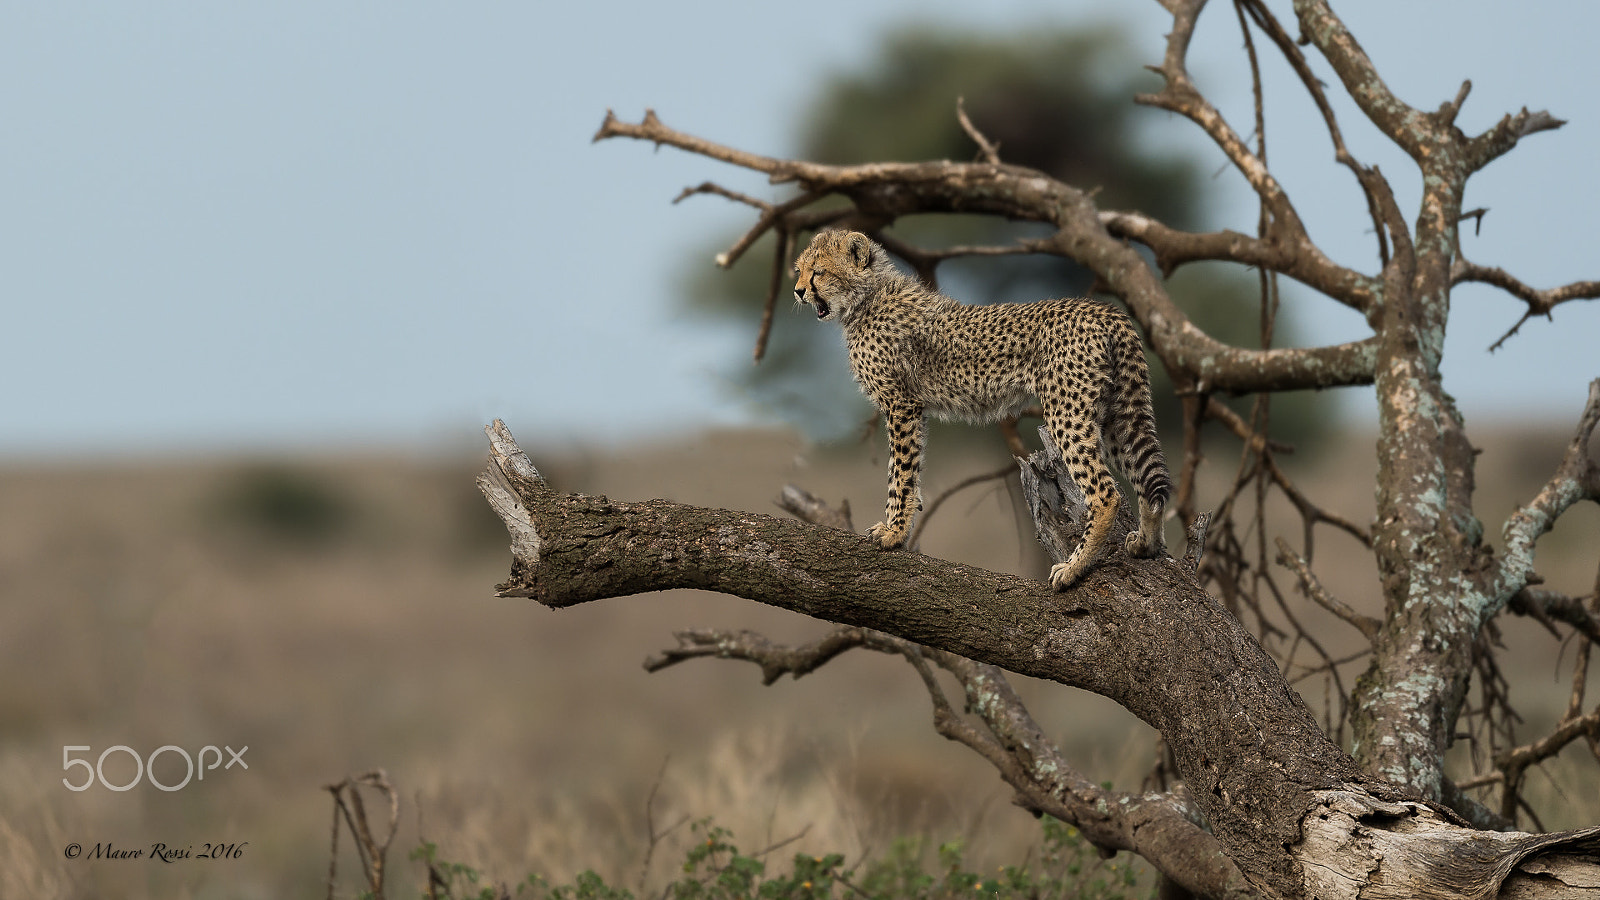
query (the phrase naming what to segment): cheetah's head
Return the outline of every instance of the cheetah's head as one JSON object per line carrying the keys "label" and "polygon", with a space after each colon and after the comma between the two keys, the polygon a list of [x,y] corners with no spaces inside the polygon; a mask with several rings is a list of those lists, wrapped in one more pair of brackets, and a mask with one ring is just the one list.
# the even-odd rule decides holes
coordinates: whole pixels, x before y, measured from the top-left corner
{"label": "cheetah's head", "polygon": [[794,295],[797,303],[809,303],[814,307],[819,320],[848,318],[849,313],[869,295],[882,267],[894,268],[883,248],[862,233],[839,230],[826,230],[817,233],[796,261],[797,279]]}

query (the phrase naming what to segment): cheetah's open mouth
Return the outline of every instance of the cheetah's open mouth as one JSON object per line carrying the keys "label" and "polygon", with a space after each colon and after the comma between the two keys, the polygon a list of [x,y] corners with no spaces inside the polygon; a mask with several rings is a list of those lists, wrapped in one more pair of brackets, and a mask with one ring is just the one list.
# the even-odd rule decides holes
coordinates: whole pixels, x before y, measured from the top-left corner
{"label": "cheetah's open mouth", "polygon": [[818,319],[825,319],[830,312],[830,308],[826,301],[819,296],[814,296],[813,301]]}

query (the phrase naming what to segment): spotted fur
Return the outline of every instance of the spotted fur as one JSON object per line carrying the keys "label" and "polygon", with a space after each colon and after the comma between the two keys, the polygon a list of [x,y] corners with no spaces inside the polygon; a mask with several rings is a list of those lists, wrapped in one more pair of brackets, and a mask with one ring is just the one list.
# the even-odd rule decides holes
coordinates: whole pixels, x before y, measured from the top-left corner
{"label": "spotted fur", "polygon": [[1124,547],[1131,556],[1153,557],[1165,549],[1160,522],[1172,485],[1155,428],[1148,374],[1141,339],[1124,313],[1090,299],[1058,299],[1025,304],[963,305],[899,271],[881,246],[857,232],[826,231],[818,233],[797,261],[796,301],[813,305],[819,319],[841,322],[855,379],[885,417],[891,454],[885,519],[868,530],[884,550],[904,546],[912,518],[921,508],[919,478],[927,414],[970,421],[991,421],[1013,413],[1036,396],[1073,479],[1085,494],[1090,518],[1083,541],[1067,561],[1053,566],[1049,580],[1058,591],[1074,583],[1096,560],[1115,516],[1120,496],[1102,453],[1131,480],[1140,508],[1140,528],[1128,534]]}

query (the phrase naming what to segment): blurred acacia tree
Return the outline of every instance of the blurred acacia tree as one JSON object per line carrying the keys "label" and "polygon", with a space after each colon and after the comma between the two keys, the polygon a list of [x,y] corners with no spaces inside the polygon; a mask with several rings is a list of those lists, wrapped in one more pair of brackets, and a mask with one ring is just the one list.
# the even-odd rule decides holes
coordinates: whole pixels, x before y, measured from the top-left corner
{"label": "blurred acacia tree", "polygon": [[[1033,167],[1068,184],[1097,188],[1100,208],[1144,211],[1176,228],[1194,229],[1203,224],[1204,180],[1197,160],[1182,150],[1150,146],[1139,119],[1158,113],[1133,105],[1131,97],[1151,84],[1110,74],[1128,69],[1110,62],[1134,53],[1120,31],[1106,27],[1089,30],[1031,31],[1005,36],[917,28],[890,36],[873,62],[859,71],[835,75],[822,84],[799,129],[800,158],[839,165],[871,161],[975,158],[978,148],[956,118],[959,97],[971,121],[998,149],[1003,162]],[[844,438],[874,414],[852,382],[837,328],[780,314],[760,365],[741,360],[723,370],[728,384],[748,402],[820,440]],[[1086,295],[1095,287],[1090,272],[1057,255],[952,259],[941,267],[941,289],[967,303],[985,303]],[[1259,347],[1260,293],[1254,278],[1192,265],[1179,274],[1184,286],[1173,293],[1198,325],[1222,341]],[[728,271],[701,264],[735,241],[732,234],[698,255],[684,294],[691,311],[756,326],[755,310],[766,293],[773,238],[769,233]],[[962,216],[914,216],[901,219],[890,232],[923,246],[1008,243],[1019,236],[1045,236],[1049,227]],[[1274,433],[1302,444],[1317,420],[1290,396],[1275,406]],[[1181,413],[1162,368],[1152,359],[1159,419],[1165,432],[1176,433]],[[1288,323],[1280,317],[1275,330],[1281,346]]]}

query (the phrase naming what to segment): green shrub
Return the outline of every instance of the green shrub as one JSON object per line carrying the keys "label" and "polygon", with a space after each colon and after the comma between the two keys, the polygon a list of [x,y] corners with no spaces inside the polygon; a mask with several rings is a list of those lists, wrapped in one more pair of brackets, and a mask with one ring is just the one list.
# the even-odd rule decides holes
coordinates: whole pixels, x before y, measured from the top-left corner
{"label": "green shrub", "polygon": [[[664,900],[819,900],[850,897],[859,900],[991,900],[1122,900],[1151,892],[1138,890],[1148,870],[1138,862],[1106,860],[1073,827],[1044,816],[1037,863],[1001,867],[989,878],[967,868],[960,840],[938,844],[930,870],[927,838],[896,839],[885,856],[845,868],[843,854],[795,855],[786,871],[770,874],[763,859],[740,852],[730,832],[706,818],[692,824],[696,839],[681,865],[681,877],[666,890]],[[410,856],[426,863],[432,888],[424,900],[498,900],[512,896],[534,900],[634,900],[630,890],[607,885],[599,875],[586,870],[569,885],[553,885],[540,876],[531,874],[514,888],[478,887],[479,873],[463,864],[439,861],[435,844],[425,843]]]}
{"label": "green shrub", "polygon": [[219,487],[209,507],[214,519],[225,529],[274,544],[308,548],[327,545],[344,536],[354,523],[356,510],[351,499],[316,474],[303,469],[283,465],[267,464],[247,467],[233,474]]}

